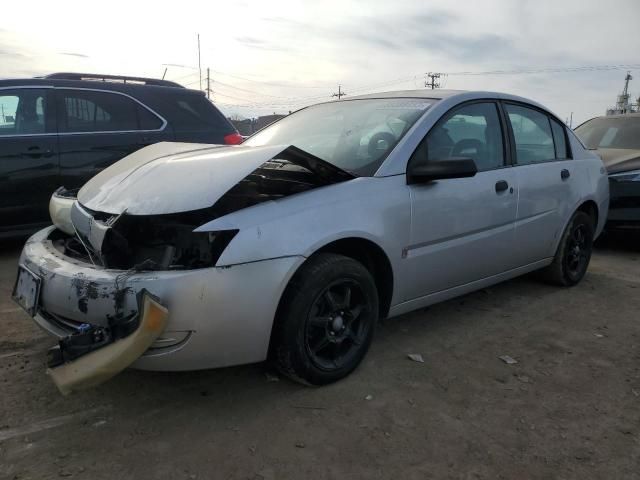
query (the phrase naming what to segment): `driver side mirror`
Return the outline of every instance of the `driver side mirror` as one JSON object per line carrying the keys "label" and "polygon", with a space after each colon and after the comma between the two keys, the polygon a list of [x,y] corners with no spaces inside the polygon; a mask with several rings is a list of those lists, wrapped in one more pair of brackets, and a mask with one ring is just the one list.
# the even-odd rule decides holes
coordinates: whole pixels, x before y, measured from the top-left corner
{"label": "driver side mirror", "polygon": [[407,172],[407,184],[415,184],[426,183],[435,180],[444,179],[473,177],[477,172],[477,168],[473,159],[466,157],[451,157],[443,160],[431,160],[421,159],[410,163]]}

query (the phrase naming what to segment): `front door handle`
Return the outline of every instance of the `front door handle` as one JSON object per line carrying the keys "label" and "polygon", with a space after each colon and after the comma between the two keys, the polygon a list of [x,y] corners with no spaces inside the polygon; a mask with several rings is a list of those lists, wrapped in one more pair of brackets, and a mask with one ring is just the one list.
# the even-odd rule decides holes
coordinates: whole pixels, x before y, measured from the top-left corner
{"label": "front door handle", "polygon": [[495,185],[495,189],[496,193],[500,193],[507,190],[509,188],[508,183],[504,180],[499,180]]}
{"label": "front door handle", "polygon": [[566,180],[570,177],[570,173],[569,170],[565,169],[562,169],[561,174],[561,178],[562,180]]}

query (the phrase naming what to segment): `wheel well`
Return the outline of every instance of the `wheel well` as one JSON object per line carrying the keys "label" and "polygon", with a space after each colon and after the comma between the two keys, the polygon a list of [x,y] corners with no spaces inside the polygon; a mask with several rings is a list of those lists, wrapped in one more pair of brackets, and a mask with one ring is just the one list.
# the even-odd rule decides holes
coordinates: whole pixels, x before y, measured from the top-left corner
{"label": "wheel well", "polygon": [[578,207],[577,211],[582,211],[589,215],[593,220],[594,225],[594,229],[596,229],[598,224],[598,208],[596,203],[592,200],[588,200],[583,203]]}
{"label": "wheel well", "polygon": [[380,318],[385,318],[388,314],[391,303],[393,291],[393,273],[390,262],[385,252],[378,245],[371,241],[361,238],[345,238],[329,243],[314,253],[334,253],[350,257],[364,265],[371,274],[374,279],[377,288],[379,299],[379,310]]}

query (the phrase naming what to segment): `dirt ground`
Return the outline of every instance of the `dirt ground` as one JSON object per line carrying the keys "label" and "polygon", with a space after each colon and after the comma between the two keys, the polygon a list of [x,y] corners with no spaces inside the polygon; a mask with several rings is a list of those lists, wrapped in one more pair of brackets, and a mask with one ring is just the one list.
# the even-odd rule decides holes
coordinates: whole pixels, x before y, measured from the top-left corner
{"label": "dirt ground", "polygon": [[[46,350],[55,343],[9,300],[20,244],[0,244],[0,479],[78,478],[83,479],[346,479],[350,478],[429,479],[526,479],[619,479],[640,478],[640,242],[621,239],[607,242],[595,253],[586,279],[574,289],[560,289],[542,284],[530,276],[518,279],[392,320],[384,321],[362,366],[346,380],[324,388],[303,387],[283,379],[275,382],[264,365],[185,373],[159,373],[127,371],[101,387],[64,399],[44,373]],[[419,352],[426,362],[417,364],[406,355]],[[497,358],[505,354],[519,361],[509,366]]]}

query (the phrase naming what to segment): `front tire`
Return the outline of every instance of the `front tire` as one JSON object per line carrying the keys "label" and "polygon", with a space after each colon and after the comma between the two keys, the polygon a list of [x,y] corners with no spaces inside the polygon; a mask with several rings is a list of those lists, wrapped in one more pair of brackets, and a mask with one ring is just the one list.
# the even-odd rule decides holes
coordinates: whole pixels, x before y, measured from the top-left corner
{"label": "front tire", "polygon": [[284,294],[274,326],[272,352],[277,367],[283,374],[296,381],[311,385],[329,384],[345,377],[357,367],[369,349],[378,319],[378,296],[375,283],[369,271],[360,263],[348,257],[331,253],[322,253],[311,256],[294,276]]}
{"label": "front tire", "polygon": [[552,264],[547,267],[542,271],[544,279],[550,283],[562,286],[573,286],[579,283],[586,273],[591,258],[594,232],[593,219],[583,211],[576,211],[572,217],[563,234]]}

